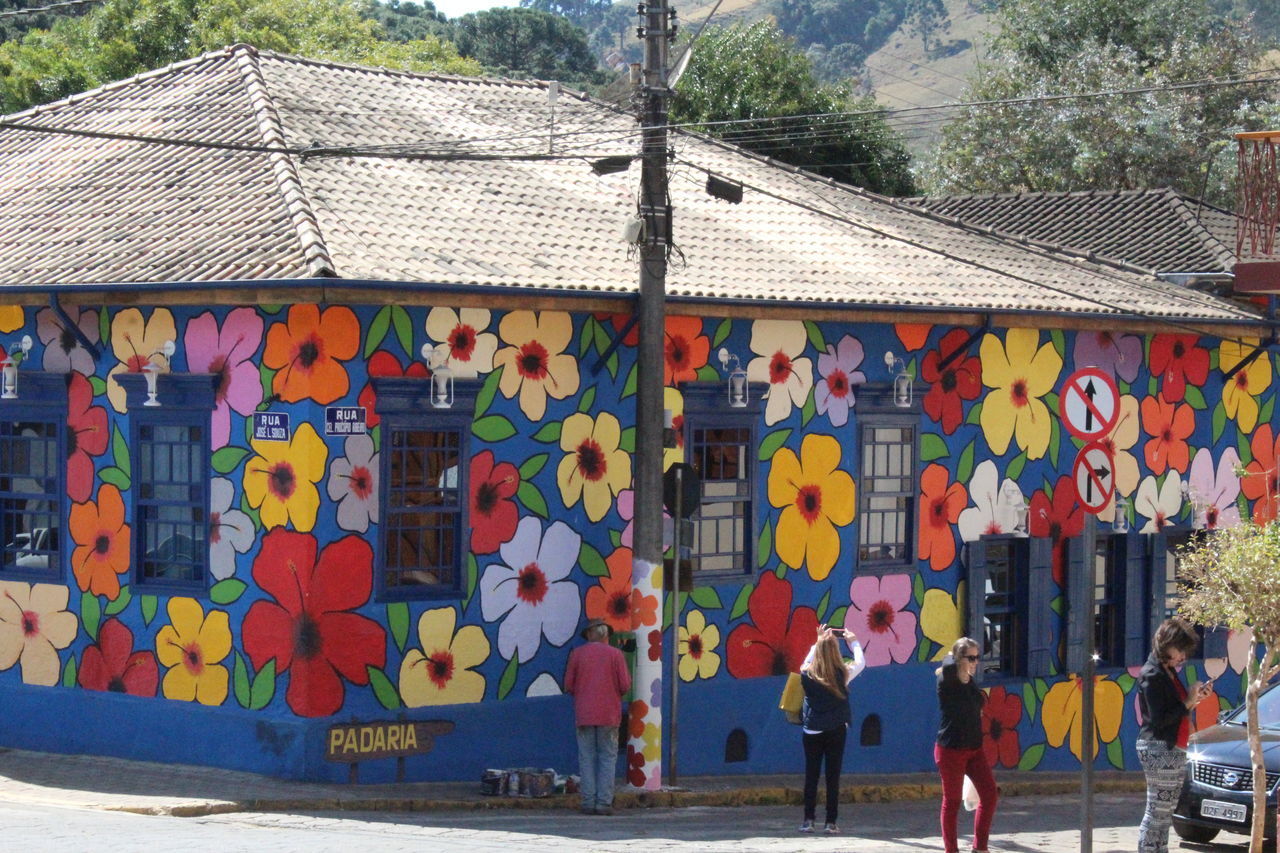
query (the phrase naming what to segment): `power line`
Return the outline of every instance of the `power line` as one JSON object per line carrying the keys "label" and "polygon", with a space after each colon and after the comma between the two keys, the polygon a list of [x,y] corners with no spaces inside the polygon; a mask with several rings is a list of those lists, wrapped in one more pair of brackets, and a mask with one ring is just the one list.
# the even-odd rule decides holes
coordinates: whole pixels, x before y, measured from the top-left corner
{"label": "power line", "polygon": [[62,1],[39,7],[32,7],[2,11],[0,11],[0,19],[33,16],[48,12],[53,12],[70,8],[87,6],[103,2],[105,0],[62,0]]}

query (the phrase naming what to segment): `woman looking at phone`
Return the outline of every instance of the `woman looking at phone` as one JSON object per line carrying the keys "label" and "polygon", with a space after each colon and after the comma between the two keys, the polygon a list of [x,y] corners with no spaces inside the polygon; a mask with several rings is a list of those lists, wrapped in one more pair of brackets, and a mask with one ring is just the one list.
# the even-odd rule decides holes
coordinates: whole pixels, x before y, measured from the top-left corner
{"label": "woman looking at phone", "polygon": [[989,834],[998,799],[996,784],[984,751],[981,715],[986,696],[974,679],[981,656],[977,641],[962,636],[953,645],[950,653],[936,673],[938,698],[941,717],[934,753],[942,783],[941,829],[946,853],[958,853],[957,820],[963,794],[963,778],[968,775],[981,799],[974,816],[973,853],[986,853]]}
{"label": "woman looking at phone", "polygon": [[1193,690],[1188,690],[1178,673],[1199,642],[1191,624],[1179,618],[1169,618],[1160,625],[1153,637],[1153,650],[1137,678],[1138,700],[1141,723],[1136,748],[1146,779],[1146,807],[1140,827],[1138,853],[1163,853],[1167,851],[1172,812],[1177,802],[1183,781],[1186,758],[1186,748],[1191,728],[1191,712],[1212,690],[1210,682],[1199,682]]}

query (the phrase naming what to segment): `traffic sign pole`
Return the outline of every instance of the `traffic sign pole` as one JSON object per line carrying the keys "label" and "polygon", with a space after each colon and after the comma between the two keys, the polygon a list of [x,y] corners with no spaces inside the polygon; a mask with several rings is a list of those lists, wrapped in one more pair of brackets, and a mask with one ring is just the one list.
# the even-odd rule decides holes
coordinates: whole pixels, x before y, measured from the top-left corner
{"label": "traffic sign pole", "polygon": [[1093,648],[1095,612],[1095,587],[1097,518],[1092,511],[1085,515],[1082,537],[1084,556],[1081,567],[1086,574],[1086,582],[1080,585],[1080,601],[1073,604],[1082,608],[1086,652],[1080,677],[1082,681],[1081,726],[1081,853],[1092,853],[1093,803],[1093,763],[1095,672]]}

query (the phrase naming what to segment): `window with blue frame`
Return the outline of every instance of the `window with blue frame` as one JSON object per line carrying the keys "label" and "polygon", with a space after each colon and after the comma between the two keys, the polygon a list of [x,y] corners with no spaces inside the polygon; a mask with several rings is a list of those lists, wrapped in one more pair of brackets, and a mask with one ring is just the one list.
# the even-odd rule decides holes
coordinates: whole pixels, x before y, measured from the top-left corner
{"label": "window with blue frame", "polygon": [[861,387],[855,412],[857,422],[858,482],[856,525],[858,529],[858,572],[870,574],[897,571],[913,564],[916,529],[919,450],[919,403],[904,408],[893,405],[893,386],[869,383]]}
{"label": "window with blue frame", "polygon": [[373,377],[381,430],[381,527],[378,545],[378,594],[387,599],[461,596],[468,548],[467,521],[470,494],[468,480],[469,440],[474,412],[476,383],[455,382],[452,406],[443,409],[431,405],[431,385],[428,379],[409,377]]}
{"label": "window with blue frame", "polygon": [[61,575],[61,524],[66,453],[64,449],[67,407],[66,376],[58,374],[44,374],[31,371],[22,376],[20,399],[0,400],[0,539],[3,543],[3,556],[0,560],[0,578],[17,578],[57,582]]}
{"label": "window with blue frame", "polygon": [[695,573],[704,580],[715,574],[736,577],[756,569],[756,530],[755,526],[757,451],[756,428],[762,409],[760,399],[748,399],[746,406],[730,407],[724,383],[688,383],[681,387],[684,398],[683,434],[687,460],[700,477],[701,495],[698,510],[693,514],[689,557]]}
{"label": "window with blue frame", "polygon": [[129,415],[132,486],[134,581],[140,587],[167,588],[195,593],[206,588],[208,580],[210,457],[209,434],[214,398],[214,377],[206,374],[160,374],[157,385],[157,403],[148,404],[144,377],[138,374],[117,374],[117,379],[126,389]]}
{"label": "window with blue frame", "polygon": [[966,544],[964,551],[964,562],[967,572],[967,635],[978,641],[982,657],[980,667],[982,672],[1000,676],[1049,675],[1057,664],[1052,615],[1049,605],[1053,590],[1052,573],[1052,551],[1048,540],[1002,535],[988,535]]}

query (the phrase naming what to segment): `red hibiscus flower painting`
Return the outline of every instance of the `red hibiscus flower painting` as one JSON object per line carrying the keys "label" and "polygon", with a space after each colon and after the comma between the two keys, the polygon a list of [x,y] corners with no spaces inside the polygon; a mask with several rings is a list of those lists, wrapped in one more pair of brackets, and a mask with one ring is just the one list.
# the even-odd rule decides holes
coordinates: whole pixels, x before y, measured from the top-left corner
{"label": "red hibiscus flower painting", "polygon": [[67,464],[67,494],[73,502],[82,503],[89,500],[94,486],[94,463],[92,457],[100,456],[106,451],[110,436],[105,407],[91,405],[94,394],[90,382],[81,374],[72,371],[69,375],[66,442]]}
{"label": "red hibiscus flower painting", "polygon": [[[426,378],[429,373],[427,367],[419,361],[412,361],[406,370],[398,359],[389,352],[380,350],[373,353],[366,364],[369,377],[397,377],[404,376]],[[367,428],[371,430],[380,423],[380,417],[376,409],[376,394],[370,381],[359,393],[357,401],[358,405],[365,408]]]}
{"label": "red hibiscus flower painting", "polygon": [[99,631],[98,642],[85,650],[78,678],[80,685],[87,689],[108,692],[120,692],[138,696],[152,697],[156,695],[158,683],[158,669],[155,654],[151,650],[133,651],[133,633],[116,618],[110,618],[103,623]]}
{"label": "red hibiscus flower painting", "polygon": [[345,694],[342,678],[360,686],[369,683],[367,666],[384,667],[386,654],[386,634],[375,621],[350,611],[368,601],[372,587],[372,549],[363,538],[349,535],[326,546],[317,558],[315,536],[274,527],[266,536],[252,569],[253,580],[276,601],[259,600],[250,607],[243,624],[244,646],[256,670],[274,658],[278,674],[291,673],[286,698],[289,707],[300,716],[313,717],[331,715],[341,709]]}
{"label": "red hibiscus flower painting", "polygon": [[518,469],[508,462],[496,464],[493,452],[486,450],[474,456],[470,465],[470,481],[471,487],[470,504],[471,550],[477,554],[491,554],[514,536],[518,522],[518,511],[512,498],[520,487],[521,479]]}
{"label": "red hibiscus flower painting", "polygon": [[798,672],[805,656],[815,640],[818,621],[814,609],[804,606],[791,610],[792,594],[791,584],[772,573],[764,573],[747,601],[751,624],[742,624],[733,629],[727,640],[727,669],[736,678],[749,678]]}
{"label": "red hibiscus flower painting", "polygon": [[981,377],[981,362],[977,356],[958,356],[944,368],[939,367],[941,361],[956,351],[968,339],[969,334],[965,329],[956,328],[943,337],[937,349],[926,353],[921,363],[921,378],[932,385],[922,401],[923,409],[934,421],[939,423],[944,433],[950,435],[960,426],[964,419],[963,402],[976,400],[982,390]]}
{"label": "red hibiscus flower painting", "polygon": [[994,767],[997,762],[1002,766],[1013,769],[1017,766],[1021,756],[1020,742],[1017,727],[1022,715],[1022,701],[1017,695],[1008,693],[1004,687],[992,687],[982,711],[983,748],[988,762]]}
{"label": "red hibiscus flower painting", "polygon": [[1187,383],[1200,387],[1207,381],[1210,363],[1210,355],[1207,349],[1197,346],[1198,336],[1193,334],[1185,335],[1153,335],[1150,346],[1149,364],[1152,376],[1162,381],[1161,389],[1164,399],[1170,402],[1177,402],[1184,399]]}
{"label": "red hibiscus flower painting", "polygon": [[1053,545],[1052,575],[1054,580],[1060,587],[1063,583],[1067,542],[1071,537],[1080,535],[1083,530],[1083,511],[1075,497],[1073,483],[1068,476],[1059,477],[1051,501],[1044,490],[1033,493],[1029,511],[1029,533],[1035,537],[1049,537]]}

